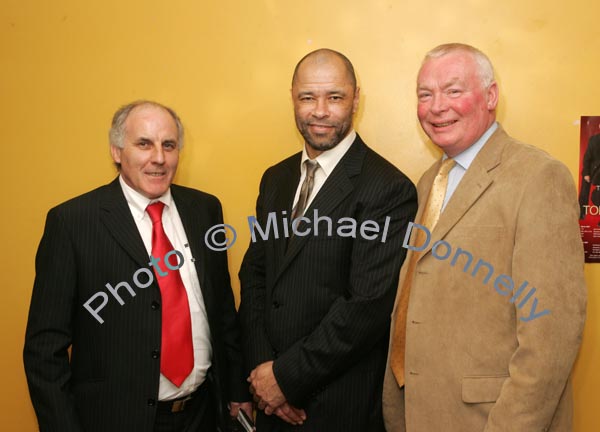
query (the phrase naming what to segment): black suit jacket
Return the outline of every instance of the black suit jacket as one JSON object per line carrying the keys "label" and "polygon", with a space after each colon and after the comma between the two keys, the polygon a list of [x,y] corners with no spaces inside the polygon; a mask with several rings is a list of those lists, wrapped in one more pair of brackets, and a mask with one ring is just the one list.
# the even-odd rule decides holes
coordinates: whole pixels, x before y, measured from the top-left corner
{"label": "black suit jacket", "polygon": [[[156,282],[142,290],[132,282],[135,271],[148,265],[149,258],[117,178],[111,183],[53,208],[48,214],[45,230],[36,257],[36,276],[32,296],[24,350],[24,363],[31,396],[41,431],[131,432],[135,431],[152,432],[159,384],[161,332],[160,291]],[[196,190],[173,185],[171,189],[195,262],[183,265],[195,265],[208,317],[213,348],[211,375],[211,388],[218,400],[220,413],[225,416],[224,404],[229,400],[247,400],[242,373],[238,329],[225,252],[213,252],[204,245],[204,232],[213,225],[222,223],[222,212],[218,198]],[[105,322],[101,325],[82,305],[98,291],[106,291],[105,284],[109,283],[114,287],[121,281],[128,282],[136,294],[132,297],[124,287],[118,291],[125,303],[121,306],[109,292],[109,302],[100,313]]]}
{"label": "black suit jacket", "polygon": [[590,176],[591,183],[596,184],[600,184],[600,134],[598,134],[590,137],[588,141],[588,145],[583,159],[582,176]]}
{"label": "black suit jacket", "polygon": [[[259,237],[250,244],[240,271],[242,289],[240,310],[247,370],[273,359],[275,376],[289,403],[305,409],[308,417],[305,425],[293,430],[362,432],[383,429],[381,410],[382,379],[387,355],[389,320],[397,287],[399,269],[406,253],[401,246],[407,224],[417,211],[416,192],[414,184],[396,168],[369,148],[358,137],[327,179],[304,215],[312,219],[316,208],[320,217],[329,216],[334,222],[332,238],[325,235],[326,223],[319,225],[320,236],[295,237],[289,241],[281,235],[284,226],[279,227],[279,240],[272,234],[265,242]],[[257,222],[265,228],[269,212],[276,212],[281,223],[281,211],[291,214],[292,201],[299,183],[301,152],[268,169],[262,178],[256,211]],[[391,218],[387,240],[367,240],[363,238],[344,238],[335,234],[335,222],[342,217],[354,218],[359,224],[365,220],[373,220],[383,227],[387,215]],[[271,431],[276,423],[282,431],[288,427],[274,416],[268,417],[260,412],[257,419],[259,431]]]}

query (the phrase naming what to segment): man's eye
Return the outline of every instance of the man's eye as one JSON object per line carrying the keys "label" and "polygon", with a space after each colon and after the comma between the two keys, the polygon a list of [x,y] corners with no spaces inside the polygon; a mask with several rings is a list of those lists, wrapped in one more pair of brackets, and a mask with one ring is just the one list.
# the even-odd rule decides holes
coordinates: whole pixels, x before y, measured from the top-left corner
{"label": "man's eye", "polygon": [[314,99],[310,96],[304,96],[300,98],[300,101],[304,102],[308,102],[313,100]]}
{"label": "man's eye", "polygon": [[463,92],[462,91],[458,89],[449,89],[448,92],[449,95],[455,95],[453,96],[459,95]]}
{"label": "man's eye", "polygon": [[176,148],[177,147],[176,143],[172,142],[168,142],[163,144],[163,147],[169,150],[172,150]]}
{"label": "man's eye", "polygon": [[139,143],[138,141],[138,146],[142,148],[146,148],[150,146],[150,142],[146,141],[140,141]]}
{"label": "man's eye", "polygon": [[420,100],[424,100],[428,99],[431,95],[430,93],[419,93],[418,95],[418,99]]}

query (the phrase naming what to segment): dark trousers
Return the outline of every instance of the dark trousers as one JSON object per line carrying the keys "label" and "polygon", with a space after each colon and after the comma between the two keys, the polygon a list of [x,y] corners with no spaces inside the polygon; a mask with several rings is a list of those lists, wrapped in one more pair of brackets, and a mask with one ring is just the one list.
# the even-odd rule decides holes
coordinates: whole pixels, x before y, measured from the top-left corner
{"label": "dark trousers", "polygon": [[172,413],[168,405],[170,404],[159,403],[155,419],[153,432],[212,432],[217,431],[214,405],[208,387],[208,383],[205,382],[193,395],[192,399],[187,402],[183,411]]}

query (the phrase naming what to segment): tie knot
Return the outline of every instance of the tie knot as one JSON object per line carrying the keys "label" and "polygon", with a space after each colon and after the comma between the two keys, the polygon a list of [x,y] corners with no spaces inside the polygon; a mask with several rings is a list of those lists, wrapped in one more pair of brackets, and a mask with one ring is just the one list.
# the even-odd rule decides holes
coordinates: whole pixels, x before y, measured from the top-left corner
{"label": "tie knot", "polygon": [[456,162],[455,160],[451,158],[447,158],[447,159],[443,161],[439,171],[439,175],[442,176],[447,176],[450,170],[455,166]]}
{"label": "tie knot", "polygon": [[162,213],[165,206],[165,204],[159,201],[156,202],[151,204],[147,206],[146,210],[149,215],[151,219],[153,224],[162,221]]}
{"label": "tie knot", "polygon": [[306,176],[309,178],[313,178],[316,170],[319,166],[318,162],[307,159],[305,162],[306,170]]}

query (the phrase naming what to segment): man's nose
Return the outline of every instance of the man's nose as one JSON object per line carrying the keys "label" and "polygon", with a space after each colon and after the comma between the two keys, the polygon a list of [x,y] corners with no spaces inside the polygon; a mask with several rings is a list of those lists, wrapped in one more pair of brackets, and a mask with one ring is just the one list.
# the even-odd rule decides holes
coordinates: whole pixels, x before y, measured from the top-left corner
{"label": "man's nose", "polygon": [[441,94],[435,94],[432,96],[431,107],[431,111],[435,113],[445,112],[448,108],[448,106],[446,98]]}
{"label": "man's nose", "polygon": [[165,153],[163,148],[161,144],[157,144],[154,148],[152,156],[152,162],[158,164],[164,164],[165,160]]}
{"label": "man's nose", "polygon": [[329,114],[329,109],[327,100],[324,98],[318,98],[312,114],[315,118],[324,118],[328,116]]}

